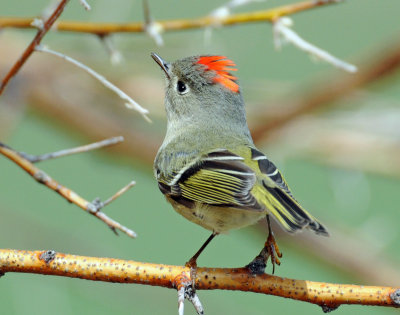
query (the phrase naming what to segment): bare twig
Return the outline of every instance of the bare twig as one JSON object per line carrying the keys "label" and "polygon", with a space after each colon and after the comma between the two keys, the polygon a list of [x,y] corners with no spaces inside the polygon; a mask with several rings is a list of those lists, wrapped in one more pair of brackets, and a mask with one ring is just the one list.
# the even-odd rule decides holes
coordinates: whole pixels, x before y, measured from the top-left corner
{"label": "bare twig", "polygon": [[[2,81],[0,85],[0,95],[1,95],[9,81],[10,81],[12,77],[16,75],[16,74],[24,64],[26,61],[34,51],[35,49],[40,43],[43,38],[50,29],[57,19],[62,13],[64,8],[70,0],[61,0],[59,4],[51,16],[47,19],[42,28],[39,28],[37,34],[29,45],[25,50],[22,55],[13,66]],[[29,27],[37,27],[32,25]],[[30,23],[34,22],[32,19]]]}
{"label": "bare twig", "polygon": [[[282,16],[293,14],[328,4],[336,3],[336,0],[310,0],[282,6],[267,10],[238,14],[230,15],[219,21],[221,26],[227,26],[239,24],[244,24],[258,22],[272,22]],[[99,23],[85,22],[59,21],[57,24],[57,31],[64,31],[90,33],[98,35],[104,35],[112,33],[127,32],[146,32],[146,26],[144,22],[122,23]],[[171,31],[195,29],[211,26],[215,24],[215,18],[210,16],[201,17],[192,19],[171,20],[159,21],[158,22],[164,31]],[[12,27],[13,28],[32,28],[31,23],[34,18],[9,18],[4,17],[0,19],[0,28]]]}
{"label": "bare twig", "polygon": [[[57,97],[57,92],[47,89],[35,84],[30,90],[32,93],[30,97],[32,106],[37,110],[58,122],[78,131],[92,139],[97,139],[105,137],[110,134],[125,134],[125,141],[114,148],[117,150],[142,161],[148,166],[153,159],[162,140],[161,137],[152,136],[134,125],[126,125],[114,117],[110,117],[109,113],[100,108],[94,111],[71,100],[66,98],[61,98],[57,101],[60,106],[54,106],[54,98]],[[91,117],[90,121],[85,117]]]}
{"label": "bare twig", "polygon": [[48,53],[63,59],[75,65],[84,70],[92,76],[98,80],[105,86],[114,92],[122,99],[126,101],[125,105],[129,108],[138,111],[148,121],[150,121],[148,117],[147,118],[148,110],[142,107],[130,97],[125,93],[101,75],[96,72],[92,69],[76,60],[68,56],[50,49],[46,47],[42,46],[37,46],[34,50],[41,52]]}
{"label": "bare twig", "polygon": [[117,229],[123,232],[132,238],[136,238],[136,233],[110,218],[107,215],[100,211],[99,207],[94,203],[89,202],[68,188],[60,184],[43,171],[35,166],[28,160],[23,157],[17,152],[4,144],[0,143],[0,153],[12,161],[19,166],[34,178],[38,182],[45,185],[49,188],[56,192],[70,202],[74,203],[85,211],[97,217],[105,223],[114,231]]}
{"label": "bare twig", "polygon": [[[335,284],[283,278],[266,274],[254,276],[245,268],[198,268],[195,283],[196,290],[211,290],[215,289],[253,292],[283,297],[319,305],[326,311],[334,309],[344,304],[373,305],[377,306],[400,307],[400,287],[363,286],[359,285]],[[51,255],[43,255],[48,251],[27,251],[7,249],[0,249],[0,272],[4,274],[8,272],[18,272],[60,276],[98,281],[125,283],[134,283],[178,289],[176,285],[176,279],[183,276],[189,279],[190,267],[145,263],[127,260],[94,257],[78,256],[51,252]],[[46,260],[42,257],[52,257]]]}
{"label": "bare twig", "polygon": [[132,181],[129,183],[112,196],[102,203],[101,209],[102,208],[106,206],[119,197],[136,184],[136,182],[134,181]]}
{"label": "bare twig", "polygon": [[273,25],[274,35],[274,40],[276,49],[280,49],[286,42],[290,43],[314,57],[318,58],[317,59],[325,61],[340,69],[353,73],[357,71],[357,67],[353,65],[343,61],[337,58],[326,51],[319,48],[306,41],[302,38],[295,32],[291,28],[293,21],[288,17],[283,17],[276,20]]}
{"label": "bare twig", "polygon": [[124,139],[121,135],[117,137],[115,137],[96,142],[90,144],[69,149],[62,150],[55,152],[45,154],[41,155],[33,155],[27,154],[23,152],[18,152],[19,155],[28,160],[32,163],[35,163],[61,157],[84,152],[101,148],[106,146],[110,146],[124,141]]}

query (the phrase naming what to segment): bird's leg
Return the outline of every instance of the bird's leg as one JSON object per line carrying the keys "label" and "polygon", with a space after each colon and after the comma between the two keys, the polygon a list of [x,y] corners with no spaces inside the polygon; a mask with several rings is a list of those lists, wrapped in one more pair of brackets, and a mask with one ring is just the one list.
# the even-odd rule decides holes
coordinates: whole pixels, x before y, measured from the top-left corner
{"label": "bird's leg", "polygon": [[192,285],[194,289],[194,284],[196,276],[197,268],[197,259],[203,251],[216,235],[219,233],[213,232],[210,236],[200,248],[189,261],[185,263],[185,266],[190,268],[190,274],[192,281]]}
{"label": "bird's leg", "polygon": [[271,257],[271,261],[273,269],[272,273],[274,274],[275,268],[275,264],[280,265],[280,258],[282,257],[282,253],[280,251],[271,228],[268,214],[266,217],[267,219],[269,234],[264,246],[259,255],[254,258],[252,262],[249,263],[246,267],[254,274],[264,274],[267,262],[269,257]]}

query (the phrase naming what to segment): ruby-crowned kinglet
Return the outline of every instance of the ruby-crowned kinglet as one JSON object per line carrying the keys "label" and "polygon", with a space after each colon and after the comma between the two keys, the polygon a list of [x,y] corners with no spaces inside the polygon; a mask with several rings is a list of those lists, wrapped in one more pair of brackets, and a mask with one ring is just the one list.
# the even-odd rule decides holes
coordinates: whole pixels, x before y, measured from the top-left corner
{"label": "ruby-crowned kinglet", "polygon": [[[223,56],[200,56],[188,57],[169,64],[153,52],[152,56],[164,72],[166,77],[166,88],[165,105],[168,121],[165,139],[155,158],[154,169],[160,190],[176,211],[189,220],[213,232],[209,239],[189,262],[190,266],[195,266],[198,255],[215,235],[237,228],[241,228],[255,223],[266,216],[272,215],[287,232],[294,232],[307,228],[319,234],[328,236],[327,230],[294,199],[283,177],[276,167],[263,153],[256,149],[247,125],[244,104],[236,78],[229,71],[236,71],[234,63]],[[269,255],[273,264],[278,263],[281,255],[270,230],[270,235],[264,248],[248,267],[255,273],[263,272]]]}

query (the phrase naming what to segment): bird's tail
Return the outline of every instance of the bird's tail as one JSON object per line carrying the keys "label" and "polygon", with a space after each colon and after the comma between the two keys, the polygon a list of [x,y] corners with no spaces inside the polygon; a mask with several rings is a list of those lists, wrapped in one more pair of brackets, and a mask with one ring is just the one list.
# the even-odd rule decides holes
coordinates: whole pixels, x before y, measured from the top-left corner
{"label": "bird's tail", "polygon": [[315,218],[303,208],[300,205],[293,197],[278,187],[270,187],[264,184],[264,186],[268,193],[264,195],[267,208],[270,212],[277,220],[285,230],[292,233],[300,230],[304,228],[310,229],[320,235],[329,236],[327,229]]}

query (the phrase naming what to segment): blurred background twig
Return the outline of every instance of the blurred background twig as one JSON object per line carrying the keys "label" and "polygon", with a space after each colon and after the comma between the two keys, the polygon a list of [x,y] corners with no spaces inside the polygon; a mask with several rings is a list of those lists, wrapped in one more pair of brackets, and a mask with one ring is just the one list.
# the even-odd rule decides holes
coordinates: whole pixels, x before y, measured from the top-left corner
{"label": "blurred background twig", "polygon": [[[157,22],[160,26],[162,32],[203,28],[214,25],[225,26],[258,22],[271,22],[280,17],[315,8],[323,5],[336,3],[338,0],[314,0],[310,1],[305,1],[278,7],[268,10],[238,14],[233,14],[221,19],[210,16],[206,16],[197,18],[159,21]],[[132,22],[123,24],[119,23],[95,23],[76,21],[78,22],[68,21],[59,21],[56,28],[59,31],[90,33],[104,36],[111,33],[128,32],[145,32],[146,28],[146,24],[142,22]],[[5,28],[33,28],[33,18],[4,17],[0,17],[0,27]]]}

